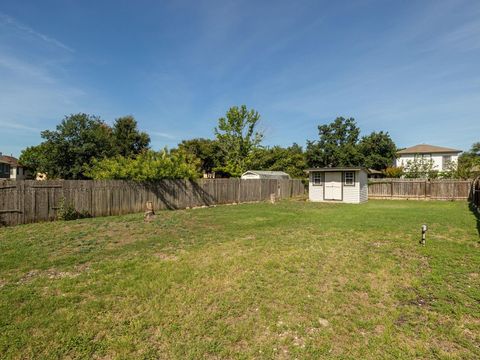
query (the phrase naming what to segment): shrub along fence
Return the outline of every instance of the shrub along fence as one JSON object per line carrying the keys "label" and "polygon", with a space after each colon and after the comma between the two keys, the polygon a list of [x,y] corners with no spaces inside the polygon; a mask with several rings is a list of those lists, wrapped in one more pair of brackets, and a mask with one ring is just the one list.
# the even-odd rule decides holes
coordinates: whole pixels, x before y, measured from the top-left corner
{"label": "shrub along fence", "polygon": [[416,179],[369,179],[369,198],[394,198],[403,199],[407,198],[412,199],[459,200],[467,200],[471,196],[472,180],[438,180]]}
{"label": "shrub along fence", "polygon": [[44,181],[22,180],[13,181],[5,180],[0,182],[0,225],[12,225],[52,220],[56,219],[62,203],[66,206],[73,206],[75,210],[88,216],[101,216],[118,215],[145,211],[146,201],[152,201],[155,210],[160,209],[180,209],[190,207],[269,200],[274,193],[278,200],[305,194],[305,187],[301,180],[252,180],[230,179],[203,179],[198,181],[180,180],[166,180],[150,183],[141,183],[118,180],[54,180]]}

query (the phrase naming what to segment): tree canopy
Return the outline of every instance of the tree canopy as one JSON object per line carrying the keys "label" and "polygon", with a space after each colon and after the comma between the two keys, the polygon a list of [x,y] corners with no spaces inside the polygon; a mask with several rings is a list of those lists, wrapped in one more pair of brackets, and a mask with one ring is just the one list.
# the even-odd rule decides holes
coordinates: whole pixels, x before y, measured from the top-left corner
{"label": "tree canopy", "polygon": [[148,149],[150,142],[150,138],[147,133],[138,131],[137,122],[132,116],[124,116],[126,117],[121,117],[115,120],[112,131],[114,145],[116,154],[126,157],[130,157],[140,153]]}
{"label": "tree canopy", "polygon": [[117,179],[140,181],[151,181],[165,179],[193,179],[198,177],[197,168],[198,165],[194,159],[187,159],[182,153],[172,153],[165,149],[161,152],[147,151],[143,152],[133,158],[126,157],[118,155],[112,158],[104,158],[100,160],[93,160],[91,165],[85,171],[86,176],[95,179]]}
{"label": "tree canopy", "polygon": [[227,111],[226,116],[218,119],[218,125],[214,130],[215,135],[220,147],[225,155],[225,163],[216,169],[234,176],[239,176],[248,168],[250,157],[253,151],[260,145],[263,138],[263,133],[257,130],[257,126],[260,119],[259,113],[253,109],[249,110],[243,105],[239,107],[237,106],[232,107]]}
{"label": "tree canopy", "polygon": [[362,164],[363,157],[357,145],[359,137],[360,131],[353,117],[346,119],[342,117],[337,117],[332,123],[318,126],[319,140],[313,141],[307,141],[307,145],[306,154],[307,162],[310,167],[327,167],[350,166],[357,166]]}
{"label": "tree canopy", "polygon": [[301,146],[295,143],[289,147],[274,146],[270,148],[258,148],[253,151],[250,163],[251,169],[258,170],[283,171],[287,173],[293,178],[302,178],[306,177],[305,171],[307,167],[305,155]]}
{"label": "tree canopy", "polygon": [[147,134],[138,131],[135,119],[130,116],[117,119],[112,128],[97,116],[80,113],[65,117],[54,131],[48,130],[41,132],[41,136],[44,141],[39,145],[26,148],[20,156],[20,162],[33,173],[44,172],[48,174],[49,178],[80,179],[89,178],[83,171],[94,161],[119,155],[128,157],[133,156],[147,149],[150,139]]}
{"label": "tree canopy", "polygon": [[387,132],[379,131],[381,132],[373,132],[369,135],[362,137],[358,145],[359,150],[363,157],[363,163],[365,167],[377,170],[383,170],[393,165],[393,161],[396,156],[397,149],[395,144]]}
{"label": "tree canopy", "polygon": [[184,140],[180,143],[175,151],[183,152],[188,155],[193,156],[199,159],[198,170],[199,174],[208,173],[212,173],[217,168],[221,168],[225,163],[225,154],[217,140],[206,139],[202,138],[195,138],[188,140]]}
{"label": "tree canopy", "polygon": [[354,118],[337,117],[333,122],[318,126],[319,135],[319,139],[314,141],[307,141],[306,158],[309,167],[330,167],[353,166],[361,166],[378,170],[383,170],[392,165],[395,158],[397,149],[395,144],[387,132],[372,132],[371,134],[364,136],[360,139],[360,128],[358,127]]}

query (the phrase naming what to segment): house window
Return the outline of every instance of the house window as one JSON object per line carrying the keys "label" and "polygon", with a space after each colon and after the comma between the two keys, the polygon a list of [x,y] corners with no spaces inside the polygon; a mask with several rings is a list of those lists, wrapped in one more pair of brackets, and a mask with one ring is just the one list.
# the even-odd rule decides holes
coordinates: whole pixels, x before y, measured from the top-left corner
{"label": "house window", "polygon": [[313,172],[312,175],[312,184],[316,186],[321,186],[323,183],[323,173],[319,172]]}
{"label": "house window", "polygon": [[344,173],[344,185],[347,186],[355,186],[355,172],[351,171],[349,171]]}
{"label": "house window", "polygon": [[450,155],[446,155],[442,157],[442,170],[446,170],[448,166],[451,162],[452,161],[452,157]]}
{"label": "house window", "polygon": [[10,175],[10,166],[7,164],[0,164],[0,174],[9,175]]}

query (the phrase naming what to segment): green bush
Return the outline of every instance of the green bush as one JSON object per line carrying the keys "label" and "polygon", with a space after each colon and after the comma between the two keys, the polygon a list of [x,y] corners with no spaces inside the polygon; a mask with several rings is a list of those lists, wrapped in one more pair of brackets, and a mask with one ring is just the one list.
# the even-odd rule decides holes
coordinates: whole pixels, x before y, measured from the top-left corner
{"label": "green bush", "polygon": [[75,209],[74,205],[70,203],[67,203],[66,199],[63,196],[60,201],[59,206],[57,213],[57,220],[65,221],[76,220],[78,219],[90,217],[90,216],[87,211],[83,211],[79,212],[79,211]]}

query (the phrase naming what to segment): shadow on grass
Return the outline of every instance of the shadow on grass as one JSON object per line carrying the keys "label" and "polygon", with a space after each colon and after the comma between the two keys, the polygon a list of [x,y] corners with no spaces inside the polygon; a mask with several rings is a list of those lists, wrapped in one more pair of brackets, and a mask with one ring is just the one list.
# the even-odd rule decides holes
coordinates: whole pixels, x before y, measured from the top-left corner
{"label": "shadow on grass", "polygon": [[469,208],[470,210],[474,215],[476,219],[476,226],[479,237],[480,237],[480,208],[479,208],[471,201],[469,201]]}

